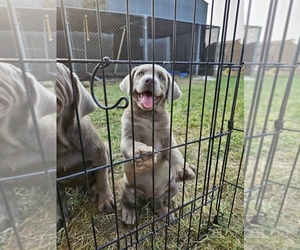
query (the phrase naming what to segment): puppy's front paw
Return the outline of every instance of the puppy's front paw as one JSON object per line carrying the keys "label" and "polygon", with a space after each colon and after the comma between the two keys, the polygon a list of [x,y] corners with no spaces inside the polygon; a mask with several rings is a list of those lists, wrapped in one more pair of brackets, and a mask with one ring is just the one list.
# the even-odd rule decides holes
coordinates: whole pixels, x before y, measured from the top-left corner
{"label": "puppy's front paw", "polygon": [[[145,145],[140,145],[136,152],[136,157],[142,157],[135,160],[135,169],[136,173],[139,173],[150,170],[155,162],[156,162],[157,157],[155,153],[153,157],[153,148],[149,146]],[[154,159],[154,163],[153,161]]]}
{"label": "puppy's front paw", "polygon": [[125,206],[122,206],[122,220],[125,224],[130,225],[131,225],[135,224],[136,220],[135,211],[134,209],[131,209]]}
{"label": "puppy's front paw", "polygon": [[99,212],[112,213],[114,210],[114,203],[113,196],[110,191],[105,193],[99,194],[98,199],[98,210]]}
{"label": "puppy's front paw", "polygon": [[176,181],[178,182],[182,182],[183,180],[188,181],[186,180],[191,180],[195,179],[196,167],[194,165],[186,163],[186,166],[184,170],[184,166],[180,167],[177,171],[176,176]]}

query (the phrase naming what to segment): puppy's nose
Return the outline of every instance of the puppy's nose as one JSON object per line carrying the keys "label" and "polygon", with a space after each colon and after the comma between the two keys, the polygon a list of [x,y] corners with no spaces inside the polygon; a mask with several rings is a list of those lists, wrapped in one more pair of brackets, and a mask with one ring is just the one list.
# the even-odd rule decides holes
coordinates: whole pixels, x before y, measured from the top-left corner
{"label": "puppy's nose", "polygon": [[153,79],[152,78],[149,78],[145,79],[145,84],[148,85],[152,85],[153,83]]}

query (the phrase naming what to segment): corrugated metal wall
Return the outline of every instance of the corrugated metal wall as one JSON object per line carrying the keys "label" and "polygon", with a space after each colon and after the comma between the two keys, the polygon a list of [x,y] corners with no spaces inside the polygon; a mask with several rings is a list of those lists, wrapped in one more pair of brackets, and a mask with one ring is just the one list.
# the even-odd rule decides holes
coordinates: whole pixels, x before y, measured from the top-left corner
{"label": "corrugated metal wall", "polygon": [[[155,9],[154,11],[155,17],[159,17],[167,19],[174,19],[174,0],[155,0]],[[176,17],[178,21],[193,22],[193,17],[194,1],[177,0],[177,10]],[[151,16],[151,10],[152,0],[131,0],[129,3],[129,14],[144,15]],[[208,4],[202,0],[196,0],[196,18],[195,22],[199,24],[206,24],[207,6]],[[117,12],[126,13],[126,2],[118,0],[107,0],[107,10],[110,11]]]}

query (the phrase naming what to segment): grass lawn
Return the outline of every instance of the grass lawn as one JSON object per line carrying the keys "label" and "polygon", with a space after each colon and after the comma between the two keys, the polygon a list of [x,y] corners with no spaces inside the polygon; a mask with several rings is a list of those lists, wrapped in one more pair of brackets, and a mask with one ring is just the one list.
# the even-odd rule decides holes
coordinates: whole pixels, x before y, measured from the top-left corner
{"label": "grass lawn", "polygon": [[[253,192],[253,199],[250,203],[246,220],[247,224],[244,238],[244,189],[237,188],[235,200],[235,185],[237,178],[243,144],[243,133],[236,131],[232,132],[226,167],[225,176],[221,175],[224,168],[224,152],[227,135],[214,139],[214,147],[209,149],[210,128],[215,124],[214,135],[227,131],[227,121],[230,117],[233,95],[237,78],[231,77],[229,83],[225,110],[224,106],[227,89],[227,76],[222,78],[216,120],[216,124],[212,119],[216,86],[215,81],[209,81],[205,89],[203,80],[193,79],[189,88],[189,78],[180,78],[176,79],[183,93],[181,99],[175,101],[172,109],[173,131],[182,153],[186,152],[185,160],[198,166],[198,181],[187,182],[171,202],[171,208],[179,208],[197,198],[195,202],[183,208],[183,217],[177,210],[176,215],[179,220],[167,227],[160,229],[165,224],[161,221],[156,222],[154,228],[157,232],[152,235],[152,212],[148,204],[138,202],[138,219],[140,227],[150,222],[149,226],[139,230],[138,235],[133,233],[134,227],[126,227],[120,221],[120,209],[119,202],[123,172],[122,165],[117,163],[122,159],[119,148],[121,135],[120,122],[123,110],[119,109],[109,110],[108,114],[99,108],[90,117],[104,140],[108,142],[108,130],[107,121],[109,121],[110,141],[113,157],[114,190],[117,202],[118,228],[122,248],[139,237],[138,249],[164,249],[166,245],[170,249],[184,249],[192,245],[191,249],[245,249],[257,249],[300,249],[299,232],[299,163],[296,168],[290,185],[297,188],[289,188],[285,200],[283,200],[286,186],[268,183],[261,211],[268,216],[259,219],[259,224],[248,223],[252,215],[255,215],[255,204],[257,193]],[[96,240],[99,247],[117,238],[116,214],[99,214],[94,203],[89,200],[86,195],[75,189],[68,189],[68,207],[71,215],[68,224],[68,234],[72,249],[94,249],[94,242],[91,218],[93,218]],[[47,199],[31,190],[21,189],[16,192],[18,199],[17,205],[20,212],[20,218],[30,218],[39,222],[46,220],[41,226],[31,223],[34,227],[28,228],[26,222],[20,221],[18,229],[22,239],[36,246],[36,241],[40,241],[43,236],[38,233],[41,227],[52,230],[54,214],[49,214]],[[299,144],[299,133],[284,131],[280,135],[269,179],[274,182],[287,183]],[[249,188],[253,177],[254,185],[259,185],[262,179],[268,153],[273,137],[266,137],[262,148],[257,171],[253,172],[260,140],[253,140],[246,174],[245,187]],[[235,128],[243,129],[244,123],[247,119],[252,97],[254,81],[240,81],[239,92],[235,113]],[[300,120],[299,111],[299,100],[300,90],[298,85],[293,83],[284,119],[284,128],[299,129]],[[277,119],[286,85],[287,77],[279,76],[269,117],[265,131],[270,132],[274,130],[274,121]],[[254,134],[262,132],[269,100],[273,76],[266,76],[261,93],[261,99]],[[107,81],[107,98],[109,105],[113,104],[123,95],[118,86],[121,79],[115,81]],[[8,229],[0,234],[0,249],[3,245],[8,249],[17,249],[12,229]],[[219,190],[215,191],[212,203],[202,205],[203,201],[210,200],[211,195],[202,195],[221,183],[222,197],[218,198]],[[57,233],[58,249],[68,249],[64,230]],[[97,97],[103,104],[103,88],[99,82],[95,88]],[[216,226],[210,223],[216,214],[219,203],[219,212],[224,215]],[[31,207],[35,207],[42,206],[41,212],[30,216]],[[277,227],[273,227],[282,203],[283,207]],[[244,186],[243,170],[237,186]],[[198,165],[198,154],[199,138],[201,142],[200,156]],[[294,83],[300,82],[300,75],[294,76]],[[117,249],[115,244],[105,249]],[[185,148],[184,142],[191,143]],[[168,110],[171,111],[171,107],[167,105]],[[123,236],[127,235],[126,241]],[[206,176],[208,181],[204,182]],[[202,240],[198,242],[199,236]],[[203,110],[202,105],[205,99]]]}
{"label": "grass lawn", "polygon": [[[91,116],[92,121],[104,140],[110,142],[114,166],[111,172],[114,178],[114,192],[116,197],[118,222],[116,225],[116,214],[101,214],[97,212],[96,205],[83,193],[76,189],[67,189],[68,197],[69,220],[67,225],[69,238],[72,249],[94,249],[95,244],[93,234],[91,218],[93,218],[96,239],[98,247],[117,239],[117,230],[119,233],[121,248],[138,238],[138,249],[162,249],[166,246],[170,249],[185,249],[189,246],[193,249],[243,249],[243,188],[235,188],[236,182],[239,187],[243,187],[243,172],[237,180],[243,144],[243,132],[234,131],[230,137],[230,148],[228,154],[225,154],[225,144],[230,135],[224,134],[228,131],[227,122],[230,118],[232,104],[236,83],[236,77],[232,76],[229,82],[225,75],[221,81],[219,91],[216,91],[216,81],[208,81],[206,87],[203,80],[199,79],[180,78],[176,79],[182,91],[182,97],[174,102],[172,112],[173,133],[187,162],[191,163],[198,167],[197,180],[180,184],[180,191],[170,202],[171,209],[177,209],[175,214],[178,220],[168,226],[161,220],[152,225],[153,213],[148,203],[138,201],[138,219],[139,229],[138,234],[134,233],[134,227],[125,226],[120,220],[120,210],[119,201],[121,190],[123,171],[122,165],[117,163],[122,159],[120,152],[121,127],[120,120],[124,109],[113,109],[106,112],[99,108]],[[21,189],[16,192],[18,198],[17,205],[20,212],[20,218],[30,218],[32,226],[28,228],[26,222],[20,221],[18,228],[21,239],[29,249],[44,249],[45,245],[51,244],[50,239],[39,248],[36,243],[44,238],[39,232],[40,227],[55,231],[54,219],[56,215],[47,210],[48,204],[47,195],[38,193],[33,190]],[[240,90],[236,106],[234,124],[235,128],[242,129],[244,116],[243,97],[243,81],[239,81]],[[108,80],[106,85],[107,89],[107,98],[109,105],[114,104],[124,94],[119,89],[118,85],[121,79],[113,82]],[[8,249],[16,249],[17,245],[12,228],[0,233],[0,247],[4,246]],[[66,231],[62,230],[57,233],[58,249],[67,249]],[[99,82],[95,88],[97,98],[103,103],[103,88]],[[41,207],[41,213],[30,214],[31,211],[36,211],[35,207]],[[218,224],[211,223],[217,214],[219,217]],[[114,244],[105,249],[116,249],[118,245]],[[41,225],[32,223],[35,219],[39,223],[46,221]],[[168,104],[167,109],[171,112],[171,108]],[[185,147],[185,141],[190,145]],[[108,130],[110,134],[110,141],[108,137]],[[209,139],[211,135],[217,137]],[[219,94],[216,100],[215,93]]]}
{"label": "grass lawn", "polygon": [[[253,200],[249,204],[249,208],[246,219],[247,223],[245,237],[245,249],[300,249],[299,228],[299,215],[300,211],[299,204],[299,188],[300,177],[299,161],[294,170],[290,185],[291,188],[286,189],[299,146],[299,132],[286,131],[282,131],[279,136],[277,146],[271,167],[268,182],[265,182],[264,172],[266,168],[267,159],[273,140],[273,136],[266,136],[263,140],[259,138],[252,140],[251,149],[249,153],[245,183],[246,189],[263,184],[267,184],[265,194],[260,211],[266,215],[259,218],[259,224],[254,224],[251,220],[252,216],[256,215],[255,202],[258,196],[258,189],[252,193]],[[288,80],[287,76],[279,76],[277,80],[272,104],[269,103],[274,76],[270,75],[266,75],[262,86],[261,97],[254,127],[254,136],[263,132],[270,133],[274,131],[274,122],[278,117],[282,104],[283,97],[286,90]],[[299,113],[300,109],[299,100],[300,91],[299,87],[300,77],[298,73],[294,78],[284,117],[284,128],[291,129],[299,131],[300,118]],[[248,119],[249,110],[252,103],[252,95],[255,81],[245,81],[245,125]],[[267,109],[270,108],[270,116],[266,119]],[[262,145],[259,158],[258,155],[260,143]],[[265,120],[267,121],[265,131],[263,131]],[[278,223],[275,228],[276,219],[279,218]],[[287,196],[284,195],[287,189]],[[253,170],[257,166],[256,172]],[[280,213],[281,205],[282,209]]]}
{"label": "grass lawn", "polygon": [[[162,249],[167,245],[169,249],[182,249],[193,245],[192,249],[243,249],[243,190],[238,188],[234,199],[235,190],[234,186],[236,182],[243,144],[243,133],[234,131],[231,136],[231,142],[227,160],[227,164],[224,165],[224,154],[225,146],[228,134],[214,139],[213,148],[209,148],[210,127],[214,123],[212,118],[216,88],[215,80],[207,82],[206,90],[204,94],[204,80],[193,79],[189,89],[189,78],[180,78],[175,79],[182,91],[182,97],[174,102],[172,115],[173,123],[173,132],[178,144],[184,144],[179,148],[182,153],[186,152],[185,159],[199,168],[197,184],[194,180],[181,185],[181,190],[174,198],[171,203],[171,208],[177,208],[197,198],[193,205],[185,206],[182,211],[184,216],[170,226],[159,229],[165,225],[162,221],[156,222],[154,227],[157,233],[152,238],[151,223],[143,229],[139,230],[138,236],[141,240],[138,245],[138,249]],[[84,195],[76,190],[69,189],[69,195],[68,206],[70,210],[70,219],[68,225],[68,233],[72,249],[93,249],[94,241],[92,234],[91,215],[93,215],[97,242],[98,247],[117,238],[116,214],[107,215],[97,213],[96,209]],[[93,122],[103,139],[110,143],[113,156],[114,191],[116,195],[118,215],[118,227],[121,247],[126,247],[126,242],[134,241],[137,235],[133,234],[125,239],[121,238],[124,234],[128,234],[135,228],[125,226],[120,220],[120,209],[119,202],[123,172],[122,165],[117,162],[122,159],[120,151],[121,126],[120,121],[123,111],[122,109],[113,109],[106,112],[100,108],[91,115]],[[232,76],[229,82],[224,76],[221,83],[214,135],[228,131],[227,124],[230,115],[236,82],[236,78]],[[106,87],[108,104],[112,105],[122,96],[127,94],[121,92],[118,85],[121,79],[113,83],[107,80]],[[244,110],[243,103],[243,81],[241,81],[235,116],[235,128],[243,129]],[[139,226],[152,221],[152,212],[149,205],[141,202],[138,205],[138,222]],[[222,199],[218,199],[219,189],[213,192],[214,197],[203,193],[205,188],[211,191],[212,187],[222,184]],[[216,214],[216,208],[220,201],[219,212],[223,214],[219,225],[212,225],[210,222]],[[58,233],[59,249],[65,249],[67,245],[64,231]],[[103,103],[103,89],[100,83],[95,88],[97,99]],[[201,132],[201,147],[198,164],[198,151]],[[238,185],[243,187],[243,177],[238,180]],[[226,166],[226,172],[222,179],[222,170]],[[206,200],[213,200],[206,205],[201,204]],[[106,249],[116,249],[116,243]],[[187,141],[191,143],[185,148],[184,143]],[[222,182],[221,179],[234,184],[233,185]],[[202,241],[197,242],[198,237],[203,237]],[[233,211],[230,215],[231,207],[234,202]],[[205,174],[208,178],[204,186]],[[230,219],[230,228],[226,227]],[[110,140],[108,140],[108,130],[110,134]],[[179,218],[179,210],[175,215]],[[169,112],[172,108],[168,105]],[[204,110],[202,107],[204,99]],[[189,214],[194,208],[193,213]]]}

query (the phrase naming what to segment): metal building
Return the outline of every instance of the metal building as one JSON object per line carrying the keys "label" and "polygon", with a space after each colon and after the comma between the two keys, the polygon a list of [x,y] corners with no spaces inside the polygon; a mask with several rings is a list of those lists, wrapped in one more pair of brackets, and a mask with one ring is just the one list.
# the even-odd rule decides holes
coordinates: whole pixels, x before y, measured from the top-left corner
{"label": "metal building", "polygon": [[[190,73],[197,75],[203,71],[198,63],[202,61],[207,61],[206,57],[208,44],[207,44],[209,28],[206,26],[207,4],[204,0],[196,1],[196,9],[193,1],[177,0],[176,15],[174,15],[174,1],[170,0],[165,1],[161,0],[156,1],[154,9],[152,11],[151,0],[141,0],[130,1],[129,8],[130,30],[128,31],[126,27],[126,1],[108,0],[101,1],[100,7],[101,9],[98,16],[93,1],[75,1],[68,0],[65,5],[65,13],[61,13],[60,7],[57,13],[58,18],[57,23],[58,34],[57,45],[58,58],[63,58],[67,57],[64,35],[65,33],[61,15],[65,15],[68,21],[67,30],[71,37],[72,57],[78,59],[93,59],[98,60],[106,56],[110,57],[113,60],[128,60],[128,47],[130,47],[131,60],[146,62],[154,60],[161,63],[174,60],[184,62],[180,65],[178,65],[173,69],[177,72]],[[76,70],[81,78],[89,77],[95,65],[94,63],[81,65],[76,63]],[[123,76],[129,72],[125,65],[120,64],[112,66],[107,69],[108,74]],[[193,60],[196,64],[193,69],[193,72],[190,72],[186,63],[191,61],[190,51],[194,51]],[[214,39],[211,43],[218,42],[219,27],[213,27]],[[210,57],[214,61],[215,48],[212,52],[210,47]],[[126,32],[130,32],[130,42],[126,39]],[[173,25],[176,17],[176,29],[174,32]],[[104,49],[100,52],[100,43],[102,43]],[[192,36],[194,28],[196,35]],[[195,10],[195,20],[193,20],[194,12]],[[170,65],[165,67],[170,70]],[[207,70],[212,73],[212,68]],[[131,46],[127,46],[128,41]],[[155,51],[152,51],[153,46]]]}

